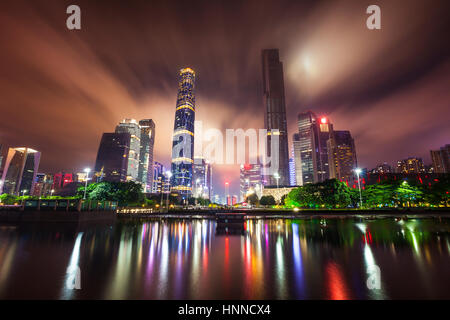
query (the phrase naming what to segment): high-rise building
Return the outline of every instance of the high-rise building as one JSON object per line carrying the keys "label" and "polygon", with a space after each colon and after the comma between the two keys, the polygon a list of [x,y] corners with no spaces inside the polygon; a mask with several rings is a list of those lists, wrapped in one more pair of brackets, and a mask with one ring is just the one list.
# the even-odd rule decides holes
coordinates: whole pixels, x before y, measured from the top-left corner
{"label": "high-rise building", "polygon": [[165,174],[164,166],[162,163],[155,161],[153,165],[153,176],[152,193],[161,193],[163,189],[165,179],[164,172]]}
{"label": "high-rise building", "polygon": [[244,201],[247,196],[255,192],[259,199],[262,195],[262,187],[263,189],[262,178],[261,165],[257,164],[245,164],[240,166],[240,201]]}
{"label": "high-rise building", "polygon": [[141,147],[141,129],[139,125],[136,120],[132,119],[123,119],[116,128],[115,133],[129,133],[131,137],[129,147],[128,161],[127,172],[127,181],[138,181],[139,163],[140,151]]}
{"label": "high-rise building", "polygon": [[330,178],[330,168],[327,141],[333,137],[333,126],[327,117],[322,117],[318,118],[313,112],[308,111],[298,114],[298,135],[293,135],[294,147],[294,154],[297,154],[296,159],[296,165],[301,166],[301,176],[297,176],[297,184],[302,185],[309,183],[315,183],[324,181]]}
{"label": "high-rise building", "polygon": [[192,182],[194,146],[194,132],[195,110],[195,72],[190,68],[182,68],[179,73],[179,81],[174,126],[171,170],[172,174],[171,181],[171,190],[185,196],[189,196],[192,192],[193,180]]}
{"label": "high-rise building", "polygon": [[298,115],[298,135],[294,135],[294,146],[295,150],[294,153],[300,154],[300,158],[296,154],[297,163],[301,168],[301,177],[297,177],[297,185],[303,185],[309,183],[314,183],[318,182],[318,164],[319,160],[318,153],[318,149],[316,145],[319,140],[316,124],[317,118],[313,112],[307,111]]}
{"label": "high-rise building", "polygon": [[300,135],[299,133],[295,133],[294,135],[293,133],[293,154],[295,174],[295,184],[299,186],[303,185],[303,181],[302,160],[301,145]]}
{"label": "high-rise building", "polygon": [[295,186],[296,184],[296,179],[295,164],[294,157],[291,157],[289,160],[289,166],[290,182],[290,186]]}
{"label": "high-rise building", "polygon": [[[328,118],[322,116],[316,124],[319,138],[318,145],[316,142],[316,147],[319,151],[318,166],[317,177],[318,175],[318,182],[322,182],[330,178],[330,167],[328,151],[328,142],[333,136],[333,125],[330,123]],[[356,152],[355,154],[355,160],[356,158]]]}
{"label": "high-rise building", "polygon": [[334,178],[340,181],[349,181],[353,178],[354,174],[354,170],[357,166],[357,162],[355,146],[354,141],[349,131],[334,131],[332,137],[327,141],[328,145],[329,167],[330,173],[329,178]]}
{"label": "high-rise building", "polygon": [[77,179],[76,175],[72,173],[67,173],[62,172],[54,174],[53,178],[52,189],[56,190],[59,189],[63,188],[67,185],[69,184],[77,181]]}
{"label": "high-rise building", "polygon": [[195,157],[193,167],[193,196],[198,198],[211,199],[212,183],[212,167],[210,163],[201,157]]}
{"label": "high-rise building", "polygon": [[33,196],[40,197],[45,197],[53,194],[51,192],[53,184],[53,174],[37,173],[36,178],[35,185],[33,191]]}
{"label": "high-rise building", "polygon": [[17,195],[28,194],[32,194],[33,192],[40,161],[41,153],[33,149],[25,147],[18,148],[9,148],[2,176],[3,188],[3,193],[7,193]]}
{"label": "high-rise building", "polygon": [[420,158],[413,157],[409,157],[409,158],[397,161],[397,173],[403,173],[407,174],[414,173],[424,173],[425,171],[424,165],[422,159]]}
{"label": "high-rise building", "polygon": [[[290,184],[289,177],[289,160],[288,139],[286,113],[284,84],[283,65],[279,58],[279,49],[264,49],[262,53],[263,92],[265,111],[265,127],[268,131],[267,156],[274,158],[270,152],[271,140],[272,136],[269,130],[279,129],[278,167],[278,171],[271,174],[267,172],[264,173],[268,185],[281,185],[286,186]],[[274,173],[278,173],[279,177],[278,184]],[[270,161],[273,165],[274,160]]]}
{"label": "high-rise building", "polygon": [[2,170],[3,158],[2,149],[2,145],[0,142],[0,174]]}
{"label": "high-rise building", "polygon": [[155,137],[155,122],[151,119],[145,119],[139,121],[139,125],[141,129],[140,150],[139,162],[138,179],[143,185],[143,192],[152,192],[153,176],[153,153]]}
{"label": "high-rise building", "polygon": [[123,133],[104,133],[101,140],[96,160],[95,169],[96,174],[99,180],[114,182],[123,182],[127,181],[127,172],[129,165],[129,160],[128,162],[131,138],[131,134],[127,132]]}
{"label": "high-rise building", "polygon": [[448,144],[443,147],[440,148],[440,150],[432,150],[430,151],[432,160],[433,170],[434,173],[450,173],[450,144]]}
{"label": "high-rise building", "polygon": [[374,168],[371,171],[370,169],[370,173],[375,174],[381,174],[394,173],[394,172],[393,168],[387,163],[386,162],[379,164]]}

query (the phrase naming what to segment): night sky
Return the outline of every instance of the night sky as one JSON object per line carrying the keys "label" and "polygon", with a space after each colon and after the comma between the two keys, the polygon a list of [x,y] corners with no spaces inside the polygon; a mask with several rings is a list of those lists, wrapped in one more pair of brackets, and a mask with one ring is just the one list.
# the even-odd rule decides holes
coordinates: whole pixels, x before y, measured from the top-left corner
{"label": "night sky", "polygon": [[[392,162],[410,156],[423,156],[425,163],[430,163],[429,151],[450,142],[450,116],[449,1],[282,1],[247,0],[239,1],[93,1],[9,1],[0,4],[0,142],[9,146],[28,146],[42,151],[40,172],[77,172],[88,166],[93,168],[102,132],[112,132],[122,118],[153,118],[156,124],[155,160],[169,164],[177,89],[177,77],[179,68],[190,66],[197,72],[196,119],[204,121],[204,126],[224,130],[228,128],[264,128],[264,111],[262,92],[261,49],[278,47],[284,66],[289,139],[296,130],[296,114],[309,109],[329,117],[336,130],[350,130],[355,140],[359,165],[370,169],[382,161]],[[215,193],[223,193],[223,180],[230,179],[232,193],[238,194],[238,166],[214,167]],[[66,27],[66,7],[71,4],[80,5],[82,12],[82,31],[69,31]],[[382,29],[373,31],[366,28],[366,7],[377,3],[382,9]]]}

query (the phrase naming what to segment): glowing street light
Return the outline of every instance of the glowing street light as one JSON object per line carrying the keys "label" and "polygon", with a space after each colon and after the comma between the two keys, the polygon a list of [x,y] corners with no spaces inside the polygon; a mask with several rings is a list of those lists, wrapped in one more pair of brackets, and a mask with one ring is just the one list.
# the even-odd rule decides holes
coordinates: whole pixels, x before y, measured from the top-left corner
{"label": "glowing street light", "polygon": [[362,197],[360,181],[360,173],[363,171],[359,168],[357,168],[354,170],[357,175],[358,183],[359,192],[360,198],[360,208],[362,208]]}
{"label": "glowing street light", "polygon": [[280,177],[277,171],[275,174],[274,172],[274,178],[276,179],[277,183],[277,190],[279,186],[279,179]]}
{"label": "glowing street light", "polygon": [[91,170],[90,168],[86,168],[85,167],[84,172],[86,172],[85,187],[83,200],[84,199],[85,201],[86,197],[87,187],[87,183],[89,179],[89,173]]}
{"label": "glowing street light", "polygon": [[22,205],[24,202],[24,197],[25,193],[29,190],[24,189],[26,190],[22,190]]}

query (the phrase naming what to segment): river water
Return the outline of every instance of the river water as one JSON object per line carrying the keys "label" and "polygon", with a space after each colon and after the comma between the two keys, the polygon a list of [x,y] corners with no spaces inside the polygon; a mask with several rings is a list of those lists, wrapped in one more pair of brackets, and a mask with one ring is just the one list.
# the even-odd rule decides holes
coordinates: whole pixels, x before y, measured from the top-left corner
{"label": "river water", "polygon": [[0,225],[0,299],[423,299],[450,298],[450,219],[411,219],[407,220],[385,219],[368,220],[356,218],[295,220],[283,219],[250,220],[234,226],[219,225],[213,220],[190,220],[118,221],[112,225],[84,227],[56,224]]}

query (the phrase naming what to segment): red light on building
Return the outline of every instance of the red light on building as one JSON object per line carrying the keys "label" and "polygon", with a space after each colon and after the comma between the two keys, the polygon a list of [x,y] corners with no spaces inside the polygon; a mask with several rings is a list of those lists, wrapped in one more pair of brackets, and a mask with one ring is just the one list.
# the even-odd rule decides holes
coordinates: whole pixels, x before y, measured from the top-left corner
{"label": "red light on building", "polygon": [[229,182],[225,182],[225,185],[229,185]]}
{"label": "red light on building", "polygon": [[320,121],[321,121],[322,124],[326,124],[327,122],[327,118],[326,117],[322,117]]}

